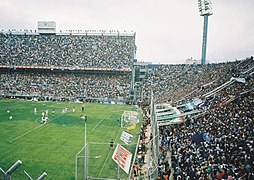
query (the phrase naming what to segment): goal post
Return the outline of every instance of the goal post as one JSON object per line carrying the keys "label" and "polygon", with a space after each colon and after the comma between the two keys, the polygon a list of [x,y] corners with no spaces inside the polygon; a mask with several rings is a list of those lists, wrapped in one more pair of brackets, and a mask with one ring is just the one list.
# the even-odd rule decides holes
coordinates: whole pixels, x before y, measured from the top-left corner
{"label": "goal post", "polygon": [[84,180],[88,179],[88,156],[89,158],[88,151],[88,144],[85,145],[87,146],[85,146],[76,154],[75,161],[75,180]]}

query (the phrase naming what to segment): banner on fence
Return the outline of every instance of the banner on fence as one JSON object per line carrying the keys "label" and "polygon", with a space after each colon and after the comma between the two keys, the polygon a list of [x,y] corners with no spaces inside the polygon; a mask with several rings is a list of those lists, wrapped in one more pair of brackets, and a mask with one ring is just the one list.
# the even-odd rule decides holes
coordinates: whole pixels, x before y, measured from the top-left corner
{"label": "banner on fence", "polygon": [[190,103],[184,104],[184,105],[187,111],[188,110],[192,110],[196,107],[195,106],[193,102],[188,102]]}
{"label": "banner on fence", "polygon": [[[118,144],[115,149],[113,154],[112,159],[128,174],[129,174],[130,164],[131,166],[132,153],[131,153],[122,146]],[[118,159],[119,156],[119,161]]]}
{"label": "banner on fence", "polygon": [[126,144],[130,144],[133,140],[133,135],[127,132],[123,131],[121,136],[120,139],[121,140]]}

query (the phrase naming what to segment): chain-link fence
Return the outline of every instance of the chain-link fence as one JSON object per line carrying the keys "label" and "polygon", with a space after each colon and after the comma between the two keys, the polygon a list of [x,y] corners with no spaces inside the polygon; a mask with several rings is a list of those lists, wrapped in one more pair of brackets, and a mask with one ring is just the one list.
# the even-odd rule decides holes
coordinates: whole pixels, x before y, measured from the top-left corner
{"label": "chain-link fence", "polygon": [[153,93],[151,93],[151,105],[150,103],[151,109],[151,135],[150,140],[151,154],[149,163],[148,176],[149,179],[157,179],[158,173],[158,168],[159,144],[159,131],[156,117],[154,100]]}

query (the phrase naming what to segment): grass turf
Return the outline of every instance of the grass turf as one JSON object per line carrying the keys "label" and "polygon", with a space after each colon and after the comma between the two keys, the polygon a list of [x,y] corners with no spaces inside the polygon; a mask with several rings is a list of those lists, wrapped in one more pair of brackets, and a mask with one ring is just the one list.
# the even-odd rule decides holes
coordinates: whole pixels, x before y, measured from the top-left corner
{"label": "grass turf", "polygon": [[[12,179],[27,179],[23,171],[27,172],[35,179],[45,171],[48,173],[47,179],[75,179],[75,156],[82,148],[84,144],[84,121],[80,119],[81,110],[82,104],[67,102],[34,102],[22,100],[0,100],[0,167],[6,171],[9,167],[19,159],[23,162],[16,172],[12,175]],[[127,129],[122,129],[118,123],[117,119],[120,118],[124,110],[136,110],[135,106],[103,104],[85,104],[85,113],[88,117],[87,124],[87,142],[91,143],[89,146],[89,176],[103,178],[117,178],[117,165],[112,159],[113,150],[110,149],[108,143],[112,137],[116,143],[123,144],[120,138],[122,131]],[[134,143],[130,146],[123,146],[134,154],[136,144],[140,130],[140,122],[136,129],[128,131],[134,135]],[[42,111],[49,111],[49,120],[47,124],[40,124]],[[121,170],[121,179],[127,179],[128,175]],[[69,112],[62,114],[62,109],[68,106]],[[36,116],[34,113],[34,106],[37,110]],[[55,115],[51,114],[53,109],[55,109]],[[9,119],[9,115],[13,116],[12,120]],[[10,114],[7,113],[7,109],[10,109]],[[74,105],[76,110],[72,112]]]}

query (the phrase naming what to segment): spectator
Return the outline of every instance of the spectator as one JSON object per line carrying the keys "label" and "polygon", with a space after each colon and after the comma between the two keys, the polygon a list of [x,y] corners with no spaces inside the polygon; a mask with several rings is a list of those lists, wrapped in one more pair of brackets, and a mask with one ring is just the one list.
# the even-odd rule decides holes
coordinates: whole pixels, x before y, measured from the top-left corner
{"label": "spectator", "polygon": [[75,36],[55,35],[22,35],[0,34],[0,65],[6,65],[10,66],[14,65],[19,66],[46,66],[50,67],[54,66],[59,67],[78,67],[101,68],[131,68],[135,51],[135,36],[116,36],[94,35],[79,35]]}
{"label": "spectator", "polygon": [[79,96],[87,98],[122,99],[127,99],[130,86],[130,75],[116,75],[94,74],[78,74],[44,73],[21,73],[16,72],[12,73],[0,73],[0,95],[11,95],[16,96],[21,95],[34,96],[41,97],[41,96],[54,98],[61,97],[66,97],[75,98]]}

